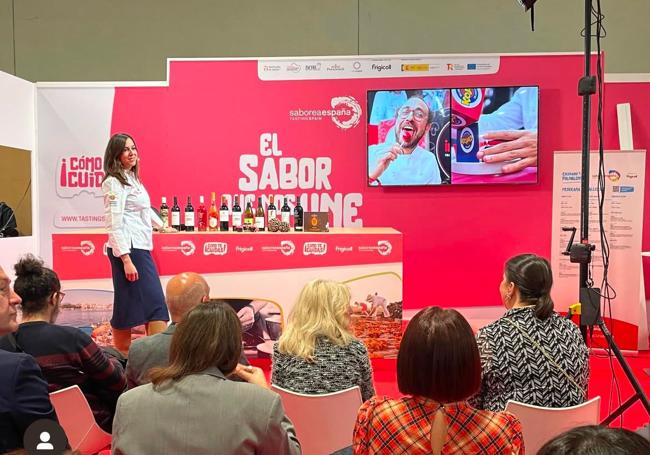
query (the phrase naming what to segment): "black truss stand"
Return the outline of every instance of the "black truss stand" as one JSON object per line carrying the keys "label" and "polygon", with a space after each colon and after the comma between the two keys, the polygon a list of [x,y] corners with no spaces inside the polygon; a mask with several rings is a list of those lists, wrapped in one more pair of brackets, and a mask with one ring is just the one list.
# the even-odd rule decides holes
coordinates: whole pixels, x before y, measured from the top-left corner
{"label": "black truss stand", "polygon": [[589,282],[589,265],[592,259],[591,254],[595,247],[589,240],[589,208],[590,144],[590,98],[596,91],[596,78],[591,75],[592,0],[585,0],[584,19],[584,76],[579,80],[578,93],[583,99],[582,128],[582,150],[580,240],[578,244],[572,242],[577,228],[562,228],[573,232],[566,250],[563,254],[570,256],[570,262],[579,263],[579,291],[581,307],[581,330],[586,339],[587,327],[593,330],[593,326],[597,324],[605,337],[609,348],[613,352],[634,389],[636,393],[619,406],[615,411],[602,421],[601,425],[608,425],[639,399],[642,403],[646,411],[650,416],[650,403],[647,397],[600,315],[600,291],[593,288]]}

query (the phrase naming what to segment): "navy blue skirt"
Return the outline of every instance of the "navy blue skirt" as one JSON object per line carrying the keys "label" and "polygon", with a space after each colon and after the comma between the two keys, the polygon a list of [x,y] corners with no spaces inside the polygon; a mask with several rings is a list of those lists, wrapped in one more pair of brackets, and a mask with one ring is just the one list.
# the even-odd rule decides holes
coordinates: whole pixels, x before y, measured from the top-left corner
{"label": "navy blue skirt", "polygon": [[169,317],[164,295],[157,270],[150,251],[131,248],[130,257],[137,270],[139,279],[133,282],[127,281],[122,260],[114,256],[111,248],[107,248],[107,253],[111,266],[114,289],[113,315],[111,321],[111,326],[117,329],[129,329],[153,321],[168,321]]}

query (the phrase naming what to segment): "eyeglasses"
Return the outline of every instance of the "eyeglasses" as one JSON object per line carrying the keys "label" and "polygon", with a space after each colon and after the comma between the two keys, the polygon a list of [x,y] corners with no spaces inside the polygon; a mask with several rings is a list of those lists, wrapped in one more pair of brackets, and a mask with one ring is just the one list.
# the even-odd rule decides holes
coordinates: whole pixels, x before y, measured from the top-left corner
{"label": "eyeglasses", "polygon": [[415,110],[409,107],[403,107],[398,110],[397,114],[400,118],[405,118],[412,114],[415,119],[421,121],[428,117],[428,113],[421,109],[417,108]]}
{"label": "eyeglasses", "polygon": [[66,294],[63,292],[59,292],[61,291],[57,292],[58,296],[59,296],[59,300],[60,302],[63,301],[64,298]]}
{"label": "eyeglasses", "polygon": [[131,151],[133,152],[137,151],[137,150],[136,146],[131,146],[133,147],[124,147],[123,152],[127,152]]}

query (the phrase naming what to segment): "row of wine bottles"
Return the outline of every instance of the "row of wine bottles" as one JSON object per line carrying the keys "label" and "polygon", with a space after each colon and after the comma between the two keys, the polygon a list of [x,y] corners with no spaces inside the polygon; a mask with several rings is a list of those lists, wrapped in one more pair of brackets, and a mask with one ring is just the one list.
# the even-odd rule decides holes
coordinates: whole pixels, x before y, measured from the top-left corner
{"label": "row of wine bottles", "polygon": [[[215,192],[211,192],[211,205],[206,209],[204,202],[204,198],[201,194],[199,207],[195,210],[191,202],[191,196],[187,197],[187,204],[183,211],[183,221],[181,225],[181,209],[178,204],[178,196],[173,196],[173,205],[170,209],[167,204],[166,197],[162,197],[162,201],[159,212],[164,226],[187,231],[229,231],[232,226],[233,231],[241,232],[245,230],[263,231],[270,225],[276,226],[283,224],[288,231],[291,221],[291,211],[286,196],[279,211],[274,202],[274,196],[271,194],[268,206],[264,209],[262,197],[258,197],[257,207],[253,209],[250,200],[243,211],[239,203],[239,196],[235,195],[232,210],[228,207],[226,196],[222,196],[221,204],[217,209]],[[303,231],[303,210],[299,199],[293,211],[294,219],[294,231]]]}

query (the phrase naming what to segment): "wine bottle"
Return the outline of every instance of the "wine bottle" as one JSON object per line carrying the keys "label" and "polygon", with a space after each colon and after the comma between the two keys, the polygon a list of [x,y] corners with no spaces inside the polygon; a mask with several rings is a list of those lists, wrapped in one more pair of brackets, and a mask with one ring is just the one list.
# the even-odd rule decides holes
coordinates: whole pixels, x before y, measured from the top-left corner
{"label": "wine bottle", "polygon": [[296,205],[294,209],[294,230],[297,231],[303,231],[303,209],[300,203],[300,202],[299,198]]}
{"label": "wine bottle", "polygon": [[207,212],[206,208],[204,204],[204,196],[200,194],[200,204],[197,210],[197,223],[198,231],[203,232],[207,230]]}
{"label": "wine bottle", "polygon": [[191,196],[188,196],[187,200],[187,204],[184,210],[184,214],[185,228],[186,231],[194,231],[195,223],[195,216],[194,209],[191,203]]}
{"label": "wine bottle", "polygon": [[162,196],[162,202],[160,208],[160,217],[162,221],[163,225],[163,229],[169,227],[169,210],[168,206],[166,202],[166,197]]}
{"label": "wine bottle", "polygon": [[239,196],[235,195],[234,198],[234,202],[232,210],[232,219],[233,231],[238,231],[239,233],[242,229],[242,210],[239,204]]}
{"label": "wine bottle", "polygon": [[211,192],[211,205],[209,209],[208,216],[208,227],[209,231],[214,231],[218,230],[218,217],[219,219],[218,211],[216,205],[216,196],[215,192]]}
{"label": "wine bottle", "polygon": [[265,215],[262,201],[262,197],[258,197],[258,204],[256,209],[255,218],[255,224],[256,228],[260,231],[264,231],[265,227]]}
{"label": "wine bottle", "polygon": [[181,226],[180,225],[180,208],[178,205],[177,200],[177,196],[174,196],[173,201],[174,199],[174,203],[171,209],[171,227],[177,230],[180,230]]}
{"label": "wine bottle", "polygon": [[290,215],[291,211],[289,206],[288,203],[288,198],[284,196],[283,205],[281,208],[281,222],[289,224],[290,222]]}
{"label": "wine bottle", "polygon": [[222,196],[222,200],[219,212],[220,227],[220,231],[229,231],[229,211],[226,200],[226,196]]}
{"label": "wine bottle", "polygon": [[271,195],[269,204],[267,208],[267,226],[271,221],[273,219],[277,219],[277,209],[274,203],[274,197],[275,196]]}
{"label": "wine bottle", "polygon": [[250,200],[249,202],[248,200],[244,214],[244,226],[248,226],[252,227],[254,225],[255,219]]}

